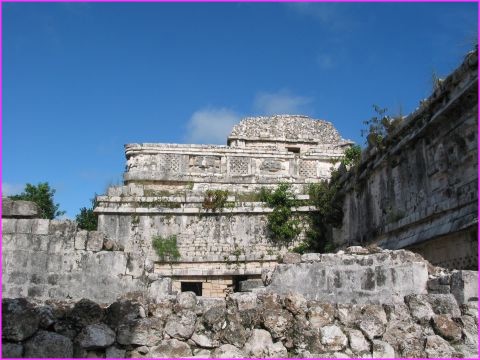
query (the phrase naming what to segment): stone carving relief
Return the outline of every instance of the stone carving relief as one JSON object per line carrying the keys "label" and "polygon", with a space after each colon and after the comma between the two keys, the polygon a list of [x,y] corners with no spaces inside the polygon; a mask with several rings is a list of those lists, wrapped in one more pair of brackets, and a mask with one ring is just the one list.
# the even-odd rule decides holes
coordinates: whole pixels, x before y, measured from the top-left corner
{"label": "stone carving relief", "polygon": [[260,168],[263,172],[276,173],[285,170],[285,167],[282,161],[275,159],[266,159],[261,163]]}
{"label": "stone carving relief", "polygon": [[317,176],[317,162],[313,160],[301,160],[299,166],[299,175],[306,178],[316,178]]}
{"label": "stone carving relief", "polygon": [[247,175],[249,172],[249,167],[250,159],[246,157],[232,157],[229,162],[230,168],[230,174],[233,175]]}
{"label": "stone carving relief", "polygon": [[221,160],[221,156],[199,156],[191,155],[189,161],[189,172],[211,173],[215,173],[220,172]]}

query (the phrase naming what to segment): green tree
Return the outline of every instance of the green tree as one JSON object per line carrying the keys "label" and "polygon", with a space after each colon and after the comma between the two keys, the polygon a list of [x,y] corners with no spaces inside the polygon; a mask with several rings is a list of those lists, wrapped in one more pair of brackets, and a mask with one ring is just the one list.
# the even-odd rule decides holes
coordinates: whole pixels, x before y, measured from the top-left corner
{"label": "green tree", "polygon": [[63,211],[59,211],[59,204],[54,202],[54,195],[56,191],[55,189],[51,189],[47,181],[43,183],[39,183],[37,186],[27,183],[24,190],[21,194],[17,195],[10,196],[11,199],[16,200],[25,200],[35,202],[39,206],[40,210],[40,217],[47,219],[53,219],[66,213]]}
{"label": "green tree", "polygon": [[80,213],[76,215],[76,219],[79,228],[86,230],[97,230],[98,220],[97,216],[93,210],[98,204],[96,199],[97,195],[96,193],[94,197],[91,201],[92,206],[89,208],[84,207],[80,209]]}

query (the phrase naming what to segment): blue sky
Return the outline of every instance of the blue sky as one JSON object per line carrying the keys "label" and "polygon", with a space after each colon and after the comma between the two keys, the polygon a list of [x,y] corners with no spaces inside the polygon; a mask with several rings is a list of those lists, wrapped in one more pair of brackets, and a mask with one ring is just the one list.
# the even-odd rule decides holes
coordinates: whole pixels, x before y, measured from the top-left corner
{"label": "blue sky", "polygon": [[275,4],[261,3],[202,4],[132,3],[3,3],[3,151],[2,183],[4,195],[21,191],[25,183],[49,182],[57,191],[55,199],[72,219],[82,206],[88,206],[94,193],[103,194],[109,184],[120,182],[125,163],[123,144],[136,142],[199,143],[224,143],[231,127],[244,116],[283,113],[304,114],[333,122],[343,137],[363,144],[360,134],[363,121],[373,116],[373,103],[388,108],[392,114],[407,114],[416,108],[420,100],[430,95],[433,73],[444,77],[460,64],[465,53],[477,43],[477,3],[364,4],[320,3]]}

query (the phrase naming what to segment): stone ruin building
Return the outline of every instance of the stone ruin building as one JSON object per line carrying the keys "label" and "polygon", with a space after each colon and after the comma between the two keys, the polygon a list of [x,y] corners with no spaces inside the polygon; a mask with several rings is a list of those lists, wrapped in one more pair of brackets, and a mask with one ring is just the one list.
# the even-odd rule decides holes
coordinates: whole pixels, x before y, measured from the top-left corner
{"label": "stone ruin building", "polygon": [[[172,278],[174,291],[192,290],[198,295],[210,297],[224,296],[227,288],[237,292],[242,281],[260,279],[262,269],[273,267],[277,262],[278,256],[286,252],[287,248],[279,248],[270,242],[266,229],[266,214],[272,210],[255,198],[262,187],[276,187],[279,182],[290,182],[300,198],[309,183],[329,178],[332,165],[352,143],[343,139],[330,122],[294,115],[279,115],[270,117],[246,118],[234,127],[227,141],[227,146],[166,144],[129,144],[124,147],[127,161],[123,186],[110,187],[106,196],[99,196],[95,211],[98,215],[99,223],[98,230],[116,240],[118,246],[138,258],[159,275]],[[156,236],[166,237],[176,235],[180,257],[179,261],[161,261],[152,247],[152,239]],[[228,190],[228,207],[215,209],[203,208],[207,190]],[[305,212],[311,209],[304,205],[295,211]]]}
{"label": "stone ruin building", "polygon": [[[125,147],[127,162],[123,185],[111,187],[106,195],[97,197],[98,231],[80,230],[73,221],[41,219],[35,203],[2,199],[2,358],[182,357],[223,358],[245,357],[382,358],[478,358],[478,270],[478,214],[477,174],[478,52],[474,50],[416,111],[405,118],[387,138],[382,152],[374,148],[363,151],[360,163],[353,171],[340,168],[344,216],[342,227],[333,230],[333,239],[340,249],[336,253],[299,255],[271,244],[266,228],[266,216],[271,210],[258,200],[258,191],[285,182],[291,183],[298,199],[306,199],[305,184],[329,178],[331,168],[351,142],[342,139],[330,123],[301,116],[284,115],[245,119],[233,129],[226,146],[159,144],[132,144]],[[176,236],[180,259],[162,258],[153,250],[152,238]],[[221,205],[212,202],[208,191],[228,190],[228,198]],[[299,214],[314,210],[308,205],[293,209]]]}

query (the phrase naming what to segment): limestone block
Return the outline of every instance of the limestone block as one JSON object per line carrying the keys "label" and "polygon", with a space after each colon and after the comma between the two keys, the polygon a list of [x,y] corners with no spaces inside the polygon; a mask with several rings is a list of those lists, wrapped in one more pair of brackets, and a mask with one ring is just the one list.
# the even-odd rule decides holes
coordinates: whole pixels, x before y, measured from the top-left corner
{"label": "limestone block", "polygon": [[16,222],[16,233],[25,234],[31,234],[34,221],[35,220],[29,219],[18,219]]}
{"label": "limestone block", "polygon": [[196,315],[193,311],[184,310],[178,314],[174,314],[170,315],[165,325],[165,333],[172,337],[181,340],[188,340],[192,335],[195,329]]}
{"label": "limestone block", "polygon": [[36,203],[30,201],[20,200],[13,200],[6,198],[2,198],[2,217],[9,218],[36,218],[40,216],[40,210]]}
{"label": "limestone block", "polygon": [[92,231],[88,232],[87,246],[87,250],[94,251],[98,251],[102,250],[103,246],[104,238],[105,237],[103,233],[99,231]]}
{"label": "limestone block", "polygon": [[2,235],[5,234],[11,234],[15,233],[16,229],[16,219],[6,218],[2,218]]}
{"label": "limestone block", "polygon": [[87,243],[88,231],[84,230],[78,230],[75,236],[75,249],[80,250],[85,250],[86,248]]}
{"label": "limestone block", "polygon": [[321,343],[325,346],[328,351],[341,351],[346,347],[348,343],[348,339],[339,327],[335,325],[328,325],[330,326],[325,326],[320,329],[321,339]]}
{"label": "limestone block", "polygon": [[373,340],[372,345],[373,349],[373,353],[372,354],[373,358],[395,358],[395,352],[391,345],[386,342],[378,340]]}
{"label": "limestone block", "polygon": [[86,349],[94,349],[105,348],[113,344],[115,340],[115,332],[108,327],[107,325],[103,324],[93,324],[87,326],[83,328],[79,335],[77,336],[76,341],[80,346]]}
{"label": "limestone block", "polygon": [[176,339],[167,340],[161,341],[159,345],[151,348],[148,354],[148,357],[155,358],[184,358],[192,356],[192,351],[189,345],[183,342]]}
{"label": "limestone block", "polygon": [[73,357],[73,347],[72,342],[68,337],[55,333],[41,330],[39,331],[25,343],[25,349],[24,356],[31,358],[69,358]]}
{"label": "limestone block", "polygon": [[473,271],[460,270],[452,272],[451,283],[451,292],[455,297],[459,304],[464,304],[470,301],[478,301],[478,271]]}
{"label": "limestone block", "polygon": [[171,294],[172,292],[172,282],[171,278],[164,277],[151,283],[148,289],[148,294],[151,299],[155,302],[159,301],[167,295]]}
{"label": "limestone block", "polygon": [[224,344],[212,352],[212,357],[215,358],[244,358],[246,357],[245,353],[236,347],[232,345],[228,344]]}
{"label": "limestone block", "polygon": [[2,339],[14,341],[22,341],[33,335],[38,329],[40,322],[40,317],[35,311],[33,306],[27,300],[19,298],[21,299],[2,299]]}
{"label": "limestone block", "polygon": [[144,319],[136,319],[119,325],[117,332],[117,343],[124,345],[138,345],[155,346],[163,337],[163,325],[164,323],[162,319],[154,318],[146,318]]}
{"label": "limestone block", "polygon": [[431,335],[426,338],[425,349],[426,353],[429,358],[452,358],[455,351],[446,340],[437,335]]}
{"label": "limestone block", "polygon": [[436,333],[444,338],[448,340],[459,341],[462,336],[462,330],[460,326],[454,321],[453,321],[449,315],[434,315],[432,318],[432,325]]}
{"label": "limestone block", "polygon": [[50,220],[48,219],[35,219],[34,221],[33,219],[32,229],[32,233],[35,234],[41,235],[45,235],[49,234],[49,228]]}

